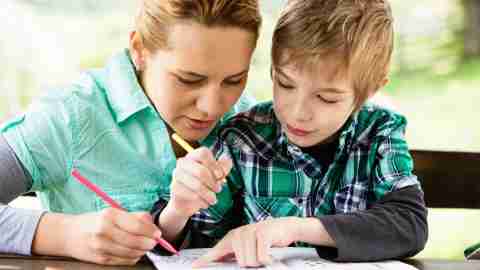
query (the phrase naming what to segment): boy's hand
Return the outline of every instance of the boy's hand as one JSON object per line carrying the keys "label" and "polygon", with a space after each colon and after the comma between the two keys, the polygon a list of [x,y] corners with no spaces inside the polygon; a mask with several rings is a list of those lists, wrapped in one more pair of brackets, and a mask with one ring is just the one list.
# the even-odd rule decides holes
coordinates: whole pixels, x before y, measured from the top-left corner
{"label": "boy's hand", "polygon": [[161,231],[152,223],[152,217],[147,213],[130,213],[120,210],[110,208],[97,213],[92,213],[75,216],[71,219],[67,221],[67,231],[68,239],[65,239],[65,251],[68,255],[81,260],[107,265],[134,265],[146,252],[151,250],[156,244],[155,238],[161,237]]}
{"label": "boy's hand", "polygon": [[208,251],[205,255],[198,259],[193,264],[194,268],[204,267],[213,262],[221,261],[222,259],[234,254],[237,261],[240,267],[257,267],[270,264],[272,263],[272,259],[268,252],[271,247],[286,247],[296,241],[296,236],[297,226],[296,218],[287,217],[285,218],[270,219],[261,222],[240,227],[229,232],[215,247]]}
{"label": "boy's hand", "polygon": [[221,191],[223,183],[221,180],[229,173],[232,167],[232,163],[230,159],[222,157],[217,161],[211,151],[204,146],[193,151],[177,161],[177,166],[174,171],[171,186],[171,198],[169,202],[172,207],[168,209],[174,209],[180,215],[187,218],[191,216],[201,209],[205,209],[217,202],[216,193]]}

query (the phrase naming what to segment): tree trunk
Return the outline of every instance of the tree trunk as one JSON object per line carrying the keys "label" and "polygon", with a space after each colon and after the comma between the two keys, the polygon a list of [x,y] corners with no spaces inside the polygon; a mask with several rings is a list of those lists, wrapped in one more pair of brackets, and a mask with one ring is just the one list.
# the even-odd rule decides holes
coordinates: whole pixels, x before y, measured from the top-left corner
{"label": "tree trunk", "polygon": [[465,13],[465,23],[464,46],[464,54],[467,59],[470,57],[480,56],[480,0],[463,0],[464,9]]}

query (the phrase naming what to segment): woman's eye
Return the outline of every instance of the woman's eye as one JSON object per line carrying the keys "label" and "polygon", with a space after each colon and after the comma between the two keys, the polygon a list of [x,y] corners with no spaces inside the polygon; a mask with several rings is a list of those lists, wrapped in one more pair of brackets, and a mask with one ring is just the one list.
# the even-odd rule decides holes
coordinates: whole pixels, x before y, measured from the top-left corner
{"label": "woman's eye", "polygon": [[197,80],[188,80],[181,77],[177,76],[177,80],[181,83],[187,85],[194,85],[199,83],[203,81],[203,79]]}
{"label": "woman's eye", "polygon": [[226,80],[224,83],[228,85],[232,85],[233,86],[241,84],[243,81],[243,79],[239,79],[241,80]]}
{"label": "woman's eye", "polygon": [[293,89],[294,87],[290,85],[282,83],[281,81],[277,79],[277,82],[279,86],[285,89]]}

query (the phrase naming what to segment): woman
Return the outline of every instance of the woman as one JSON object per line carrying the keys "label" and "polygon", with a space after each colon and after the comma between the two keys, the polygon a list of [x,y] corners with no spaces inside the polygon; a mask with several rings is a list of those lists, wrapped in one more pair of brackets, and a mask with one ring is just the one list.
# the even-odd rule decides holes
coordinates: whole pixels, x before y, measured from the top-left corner
{"label": "woman", "polygon": [[[136,29],[130,36],[130,48],[113,57],[104,69],[89,71],[66,89],[60,89],[34,103],[25,114],[5,124],[0,131],[0,203],[7,203],[25,191],[37,191],[43,204],[50,212],[27,211],[0,206],[0,252],[12,252],[26,254],[62,255],[96,263],[113,265],[134,264],[155,245],[154,238],[162,235],[152,222],[150,215],[146,213],[159,198],[168,198],[171,176],[177,158],[185,153],[168,139],[173,131],[192,143],[200,142],[207,145],[224,118],[248,107],[250,101],[242,95],[247,78],[251,57],[255,47],[261,22],[257,0],[220,0],[200,1],[178,0],[143,0],[136,21]],[[69,174],[73,168],[99,186],[128,210],[137,212],[128,213],[110,208],[92,193],[74,180]]]}

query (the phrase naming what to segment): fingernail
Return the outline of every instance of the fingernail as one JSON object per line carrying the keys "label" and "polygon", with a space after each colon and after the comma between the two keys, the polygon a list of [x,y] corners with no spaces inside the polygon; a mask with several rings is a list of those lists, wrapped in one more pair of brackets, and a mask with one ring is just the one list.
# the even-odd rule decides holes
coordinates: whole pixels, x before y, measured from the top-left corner
{"label": "fingernail", "polygon": [[223,177],[223,171],[219,169],[215,169],[214,172],[214,173],[216,177],[216,178],[220,178]]}
{"label": "fingernail", "polygon": [[160,238],[162,237],[162,233],[160,231],[156,231],[158,232],[155,232],[154,237],[159,239]]}

